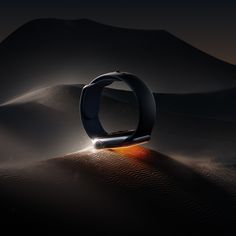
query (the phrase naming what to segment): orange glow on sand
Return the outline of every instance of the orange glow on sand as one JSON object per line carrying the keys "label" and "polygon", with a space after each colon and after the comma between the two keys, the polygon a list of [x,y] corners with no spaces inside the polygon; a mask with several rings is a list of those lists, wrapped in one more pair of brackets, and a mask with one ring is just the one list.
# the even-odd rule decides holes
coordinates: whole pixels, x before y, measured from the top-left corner
{"label": "orange glow on sand", "polygon": [[112,151],[118,154],[126,157],[137,158],[143,158],[147,157],[150,153],[151,152],[147,149],[143,147],[136,145],[134,146],[122,147],[110,149]]}

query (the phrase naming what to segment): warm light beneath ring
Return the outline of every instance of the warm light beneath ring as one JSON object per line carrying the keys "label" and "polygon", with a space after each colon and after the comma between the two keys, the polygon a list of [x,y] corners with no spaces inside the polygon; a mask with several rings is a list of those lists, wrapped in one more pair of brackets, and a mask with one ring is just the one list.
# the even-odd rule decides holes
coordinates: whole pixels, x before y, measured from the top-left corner
{"label": "warm light beneath ring", "polygon": [[126,157],[137,158],[142,158],[147,157],[150,153],[151,152],[147,149],[138,145],[132,145],[134,146],[130,146],[114,148],[110,149],[111,150],[118,154]]}

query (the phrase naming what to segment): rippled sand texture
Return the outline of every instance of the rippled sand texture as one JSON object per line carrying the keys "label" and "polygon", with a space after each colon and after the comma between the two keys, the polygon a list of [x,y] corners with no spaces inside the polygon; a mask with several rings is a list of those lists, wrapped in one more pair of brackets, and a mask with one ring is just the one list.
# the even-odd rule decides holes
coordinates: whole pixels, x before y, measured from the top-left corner
{"label": "rippled sand texture", "polygon": [[126,148],[98,151],[92,149],[44,161],[22,168],[1,169],[0,174],[0,181],[1,199],[1,214],[4,224],[13,223],[27,229],[36,227],[40,230],[47,230],[59,231],[63,230],[70,231],[102,232],[108,234],[126,232],[163,232],[188,233],[190,229],[197,233],[204,232],[210,232],[233,233],[235,220],[235,172],[229,168],[210,165],[206,163],[193,164],[189,163],[181,163],[159,153],[139,146]]}

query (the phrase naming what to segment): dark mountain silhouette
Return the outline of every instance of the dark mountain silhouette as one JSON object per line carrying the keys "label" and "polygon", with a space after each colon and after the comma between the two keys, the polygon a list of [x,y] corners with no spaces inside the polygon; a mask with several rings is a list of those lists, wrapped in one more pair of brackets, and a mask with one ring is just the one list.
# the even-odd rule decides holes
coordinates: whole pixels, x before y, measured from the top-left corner
{"label": "dark mountain silhouette", "polygon": [[224,62],[213,57],[201,51],[182,41],[164,30],[137,30],[114,27],[97,23],[86,19],[76,20],[38,19],[25,24],[10,35],[0,44],[0,101],[4,101],[15,96],[19,95],[23,92],[47,85],[59,83],[86,83],[99,74],[116,70],[128,71],[138,75],[156,92],[175,93],[207,92],[229,88],[235,84],[236,70],[235,66]]}

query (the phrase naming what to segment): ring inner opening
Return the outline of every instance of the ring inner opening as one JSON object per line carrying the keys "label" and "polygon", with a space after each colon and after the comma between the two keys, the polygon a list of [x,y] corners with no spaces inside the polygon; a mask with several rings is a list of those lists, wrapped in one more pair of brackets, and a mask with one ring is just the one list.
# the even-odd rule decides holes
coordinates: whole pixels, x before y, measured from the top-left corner
{"label": "ring inner opening", "polygon": [[116,81],[110,85],[104,88],[102,92],[102,96],[100,98],[100,107],[98,115],[101,123],[103,127],[107,133],[113,136],[122,136],[123,131],[127,132],[136,130],[138,123],[139,110],[136,97],[132,90],[124,83]]}

